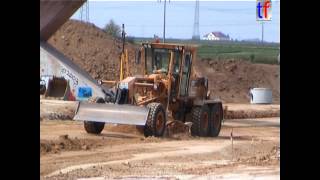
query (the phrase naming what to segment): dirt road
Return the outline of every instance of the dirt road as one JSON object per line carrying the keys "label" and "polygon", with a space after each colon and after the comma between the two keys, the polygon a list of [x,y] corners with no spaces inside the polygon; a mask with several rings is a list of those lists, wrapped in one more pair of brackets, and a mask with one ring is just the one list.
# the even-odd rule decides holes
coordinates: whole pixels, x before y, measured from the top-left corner
{"label": "dirt road", "polygon": [[[280,123],[280,118],[266,118],[262,119],[249,119],[229,120],[224,123],[219,138],[208,138],[190,137],[182,136],[178,138],[145,138],[137,131],[131,131],[134,133],[123,133],[123,129],[110,125],[108,125],[100,136],[90,135],[86,134],[84,130],[81,122],[68,121],[46,120],[40,122],[40,133],[41,137],[40,152],[40,175],[41,179],[79,179],[83,178],[108,179],[118,178],[123,179],[141,179],[142,176],[148,179],[195,179],[203,177],[215,179],[241,179],[256,178],[279,179],[279,164],[278,155]],[[231,143],[230,134],[233,129],[233,149]]]}
{"label": "dirt road", "polygon": [[[232,119],[255,118],[276,117],[280,117],[280,104],[255,104],[223,103],[224,108],[225,119]],[[40,99],[40,118],[45,119],[59,119],[64,120],[73,119],[76,110],[78,106],[78,101],[68,101],[54,100]]]}

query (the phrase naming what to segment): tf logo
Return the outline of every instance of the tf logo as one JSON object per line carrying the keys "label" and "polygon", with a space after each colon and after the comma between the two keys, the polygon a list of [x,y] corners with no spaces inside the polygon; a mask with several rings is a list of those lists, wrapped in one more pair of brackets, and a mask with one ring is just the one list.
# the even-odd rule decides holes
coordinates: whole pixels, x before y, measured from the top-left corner
{"label": "tf logo", "polygon": [[270,21],[271,19],[271,14],[272,16],[271,12],[272,8],[271,4],[271,0],[257,0],[256,3],[256,12],[257,20],[260,21]]}

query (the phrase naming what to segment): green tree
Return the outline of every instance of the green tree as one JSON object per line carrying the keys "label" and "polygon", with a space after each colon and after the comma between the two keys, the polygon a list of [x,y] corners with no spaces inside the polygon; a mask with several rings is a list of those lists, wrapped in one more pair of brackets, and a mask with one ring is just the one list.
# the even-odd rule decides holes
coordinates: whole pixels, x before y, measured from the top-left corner
{"label": "green tree", "polygon": [[108,24],[107,23],[104,29],[105,32],[110,35],[117,38],[121,37],[121,27],[119,25],[115,24],[115,22],[111,19]]}
{"label": "green tree", "polygon": [[250,61],[253,62],[254,62],[255,56],[256,55],[252,54],[250,56]]}

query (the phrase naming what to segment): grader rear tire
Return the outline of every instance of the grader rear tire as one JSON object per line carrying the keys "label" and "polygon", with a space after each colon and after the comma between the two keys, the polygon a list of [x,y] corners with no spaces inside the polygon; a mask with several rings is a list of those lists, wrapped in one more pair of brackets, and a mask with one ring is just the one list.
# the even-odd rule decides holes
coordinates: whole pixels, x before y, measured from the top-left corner
{"label": "grader rear tire", "polygon": [[222,121],[223,117],[223,112],[221,104],[214,104],[212,108],[212,115],[209,126],[210,127],[209,134],[210,137],[217,137],[219,135],[221,128]]}
{"label": "grader rear tire", "polygon": [[151,136],[159,137],[163,136],[165,130],[166,124],[166,116],[165,111],[161,103],[151,103],[146,106],[150,109],[145,127],[144,128],[144,134],[146,137]]}
{"label": "grader rear tire", "polygon": [[[100,134],[104,128],[105,124],[104,122],[98,122],[84,121],[84,127],[87,133],[92,134]],[[97,98],[92,98],[88,100],[88,102],[93,103],[105,103],[104,99],[100,97],[95,97]]]}
{"label": "grader rear tire", "polygon": [[191,111],[192,119],[191,134],[194,136],[199,136],[204,137],[208,135],[209,131],[209,114],[210,116],[209,107],[206,105],[202,105],[204,106],[197,106],[193,107]]}

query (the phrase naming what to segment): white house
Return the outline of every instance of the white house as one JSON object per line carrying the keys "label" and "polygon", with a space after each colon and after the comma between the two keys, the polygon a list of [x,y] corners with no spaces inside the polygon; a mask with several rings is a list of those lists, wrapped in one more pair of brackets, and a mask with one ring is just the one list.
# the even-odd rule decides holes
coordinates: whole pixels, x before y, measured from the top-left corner
{"label": "white house", "polygon": [[226,35],[221,32],[211,32],[203,36],[203,39],[206,40],[210,40],[225,41],[229,41],[230,39],[229,35]]}

